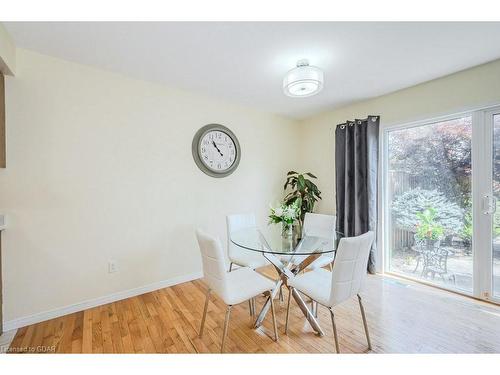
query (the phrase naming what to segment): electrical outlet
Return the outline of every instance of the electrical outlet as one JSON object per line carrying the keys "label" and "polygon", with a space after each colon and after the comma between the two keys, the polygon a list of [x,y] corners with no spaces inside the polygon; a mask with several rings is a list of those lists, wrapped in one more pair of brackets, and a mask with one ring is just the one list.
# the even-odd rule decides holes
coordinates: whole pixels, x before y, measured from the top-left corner
{"label": "electrical outlet", "polygon": [[115,273],[117,270],[117,266],[116,261],[112,260],[108,262],[108,273]]}

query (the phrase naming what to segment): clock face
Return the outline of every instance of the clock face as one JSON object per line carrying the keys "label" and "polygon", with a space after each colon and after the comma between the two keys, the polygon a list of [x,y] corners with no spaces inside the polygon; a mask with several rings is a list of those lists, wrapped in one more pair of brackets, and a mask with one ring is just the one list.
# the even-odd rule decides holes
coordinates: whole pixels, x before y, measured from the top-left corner
{"label": "clock face", "polygon": [[225,126],[218,124],[208,124],[198,130],[193,139],[192,150],[194,160],[198,167],[206,174],[213,177],[224,177],[230,175],[238,166],[241,156],[241,152],[239,143],[233,132]]}
{"label": "clock face", "polygon": [[237,157],[237,151],[235,143],[229,134],[221,130],[210,130],[201,137],[199,145],[199,156],[204,165],[211,170],[217,173],[225,172],[231,168],[235,162]]}

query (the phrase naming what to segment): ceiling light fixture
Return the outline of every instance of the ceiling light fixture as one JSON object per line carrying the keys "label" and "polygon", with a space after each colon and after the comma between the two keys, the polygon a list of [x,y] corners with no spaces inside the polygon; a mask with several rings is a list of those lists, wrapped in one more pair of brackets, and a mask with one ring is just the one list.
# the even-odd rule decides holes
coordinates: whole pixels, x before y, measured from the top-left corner
{"label": "ceiling light fixture", "polygon": [[323,71],[314,66],[310,66],[308,59],[298,60],[296,67],[287,73],[283,81],[283,90],[286,95],[292,97],[307,97],[312,96],[320,92],[323,88],[324,78]]}

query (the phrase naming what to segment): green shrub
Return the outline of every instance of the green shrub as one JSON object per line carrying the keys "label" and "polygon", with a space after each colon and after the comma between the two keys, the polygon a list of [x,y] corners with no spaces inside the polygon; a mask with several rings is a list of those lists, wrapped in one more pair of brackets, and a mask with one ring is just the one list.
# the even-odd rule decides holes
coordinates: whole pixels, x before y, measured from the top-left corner
{"label": "green shrub", "polygon": [[441,193],[435,190],[426,190],[418,188],[408,191],[396,197],[393,201],[391,209],[395,224],[400,228],[424,236],[424,231],[431,231],[430,236],[441,238],[448,235],[461,233],[463,226],[464,211],[455,203],[450,201]]}
{"label": "green shrub", "polygon": [[434,208],[430,207],[421,212],[417,213],[417,216],[420,221],[417,225],[416,230],[416,234],[417,238],[422,239],[437,240],[442,239],[444,234],[444,230],[443,226],[436,222],[436,212]]}

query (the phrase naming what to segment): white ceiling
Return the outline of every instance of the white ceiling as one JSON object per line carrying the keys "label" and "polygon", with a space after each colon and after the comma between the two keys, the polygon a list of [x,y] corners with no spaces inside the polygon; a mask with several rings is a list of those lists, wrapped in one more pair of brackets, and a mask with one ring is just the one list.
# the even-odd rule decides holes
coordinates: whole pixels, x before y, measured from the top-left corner
{"label": "white ceiling", "polygon": [[[295,22],[241,23],[203,22],[119,23],[89,23],[9,22],[4,24],[12,36],[17,46],[57,57],[114,71],[145,80],[157,82],[222,98],[251,107],[295,118],[304,118],[313,114],[357,101],[381,95],[500,58],[500,23],[389,23]],[[281,86],[284,74],[295,65],[296,61],[305,58],[325,71],[325,88],[319,95],[308,98],[290,98],[283,95]]]}

